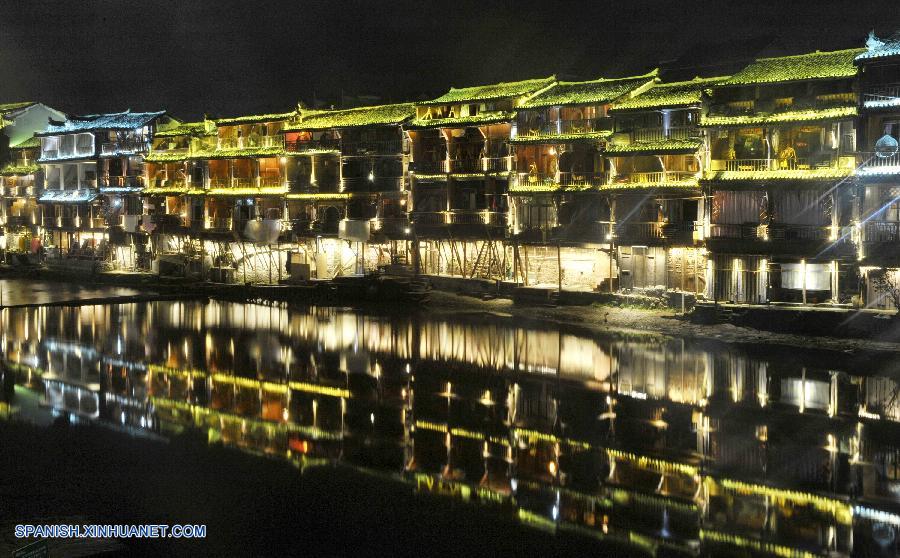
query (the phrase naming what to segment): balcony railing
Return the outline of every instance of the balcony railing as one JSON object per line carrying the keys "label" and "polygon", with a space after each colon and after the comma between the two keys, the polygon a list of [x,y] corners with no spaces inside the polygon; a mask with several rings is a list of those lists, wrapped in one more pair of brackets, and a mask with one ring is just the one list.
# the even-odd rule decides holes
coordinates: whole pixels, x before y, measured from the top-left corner
{"label": "balcony railing", "polygon": [[568,172],[559,172],[557,178],[557,183],[564,187],[599,187],[609,183],[609,173],[590,173]]}
{"label": "balcony railing", "polygon": [[446,172],[446,161],[413,161],[409,163],[409,169],[411,172],[423,174],[440,174]]}
{"label": "balcony railing", "polygon": [[527,124],[520,126],[518,135],[522,136],[537,135],[551,135],[574,134],[608,131],[612,129],[612,119],[608,117],[600,117],[602,118],[582,119],[557,120],[541,124],[531,125]]}
{"label": "balcony railing", "polygon": [[745,224],[710,224],[710,238],[722,238],[769,241],[825,241],[830,239],[832,234],[832,227],[826,226],[789,224],[776,223],[759,225],[749,223]]}
{"label": "balcony railing", "polygon": [[661,240],[663,237],[663,223],[657,222],[625,222],[615,224],[615,231],[616,235],[619,239],[640,240]]}
{"label": "balcony railing", "polygon": [[675,183],[687,181],[696,178],[696,173],[687,171],[661,171],[659,172],[639,172],[622,174],[616,175],[616,182],[621,183],[643,184],[666,183]]}
{"label": "balcony railing", "polygon": [[144,176],[112,176],[110,177],[106,177],[99,179],[100,187],[105,188],[139,188],[144,186]]}
{"label": "balcony railing", "polygon": [[893,221],[869,221],[865,223],[863,238],[863,242],[896,242],[900,241],[900,223]]}
{"label": "balcony railing", "polygon": [[888,154],[872,152],[858,152],[858,163],[862,168],[885,172],[891,171],[900,173],[900,153]]}
{"label": "balcony railing", "polygon": [[257,178],[225,177],[226,178],[210,177],[208,181],[209,188],[252,188],[256,186]]}
{"label": "balcony railing", "polygon": [[415,212],[411,214],[413,222],[418,226],[428,226],[443,225],[447,223],[448,221],[445,213],[441,212]]}
{"label": "balcony railing", "polygon": [[449,223],[455,225],[482,225],[496,227],[506,227],[506,214],[502,212],[459,210],[452,210],[449,214]]}
{"label": "balcony railing", "polygon": [[30,224],[30,216],[20,215],[11,215],[6,217],[6,225],[11,227],[20,226],[26,226]]}
{"label": "balcony railing", "polygon": [[739,239],[752,240],[759,239],[760,225],[748,223],[744,224],[718,224],[714,223],[710,225],[710,238],[717,238]]}
{"label": "balcony railing", "polygon": [[400,138],[392,140],[366,141],[352,142],[342,142],[340,146],[342,154],[346,155],[363,154],[402,154],[405,150],[405,142]]}
{"label": "balcony railing", "polygon": [[284,137],[280,135],[274,135],[272,136],[256,136],[240,137],[218,138],[217,145],[217,149],[240,149],[253,148],[276,147],[282,147],[284,144]]}
{"label": "balcony railing", "polygon": [[652,142],[670,140],[684,140],[695,137],[699,137],[700,133],[696,127],[690,126],[680,126],[678,127],[671,127],[664,129],[660,127],[646,128],[639,128],[632,131],[632,141],[637,142]]}
{"label": "balcony railing", "polygon": [[285,143],[285,151],[295,153],[313,151],[330,151],[340,149],[340,140],[329,138],[323,138],[321,139],[289,141]]}
{"label": "balcony railing", "polygon": [[515,159],[511,155],[506,157],[486,158],[481,158],[482,166],[482,170],[486,172],[507,172],[515,170]]}
{"label": "balcony railing", "polygon": [[827,227],[811,225],[804,225],[782,224],[774,223],[766,226],[761,229],[764,234],[763,238],[773,241],[824,241],[829,239],[831,232],[831,227]]}
{"label": "balcony railing", "polygon": [[754,172],[796,170],[798,171],[820,169],[834,168],[837,159],[827,156],[814,159],[810,158],[761,159],[742,159],[712,160],[710,166],[713,171],[729,171]]}
{"label": "balcony railing", "polygon": [[891,101],[900,98],[900,83],[891,83],[871,87],[864,92],[864,101],[868,102]]}
{"label": "balcony railing", "polygon": [[206,218],[206,227],[208,230],[219,231],[232,231],[233,219],[231,218]]}
{"label": "balcony railing", "polygon": [[149,145],[146,139],[141,135],[121,141],[113,142],[106,142],[101,145],[101,155],[113,155],[121,153],[137,153],[146,151]]}

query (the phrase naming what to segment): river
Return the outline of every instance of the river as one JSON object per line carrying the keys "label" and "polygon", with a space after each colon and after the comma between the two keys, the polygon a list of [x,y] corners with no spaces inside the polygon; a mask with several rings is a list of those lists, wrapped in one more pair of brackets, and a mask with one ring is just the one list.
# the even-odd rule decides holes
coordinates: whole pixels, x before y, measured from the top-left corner
{"label": "river", "polygon": [[483,320],[431,319],[422,316],[372,314],[348,309],[247,304],[212,300],[147,302],[73,307],[10,308],[0,311],[0,354],[7,364],[5,416],[42,424],[63,420],[70,424],[99,423],[139,438],[171,439],[193,431],[212,445],[295,464],[303,469],[337,463],[371,473],[372,484],[385,474],[417,492],[464,504],[462,509],[501,517],[566,538],[576,534],[664,555],[894,556],[900,547],[900,383],[893,377],[867,375],[865,370],[832,369],[825,363],[682,339],[632,336],[587,337],[555,328],[519,327]]}

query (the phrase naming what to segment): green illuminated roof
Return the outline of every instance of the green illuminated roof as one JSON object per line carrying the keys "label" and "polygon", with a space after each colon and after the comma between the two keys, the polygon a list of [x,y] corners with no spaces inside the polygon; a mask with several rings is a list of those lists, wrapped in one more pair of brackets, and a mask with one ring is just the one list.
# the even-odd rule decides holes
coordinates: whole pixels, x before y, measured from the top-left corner
{"label": "green illuminated roof", "polygon": [[185,185],[183,186],[170,186],[150,187],[144,188],[141,192],[142,196],[163,195],[201,195],[206,193],[202,188],[189,188]]}
{"label": "green illuminated roof", "polygon": [[521,97],[535,93],[555,83],[555,75],[550,77],[511,82],[461,88],[451,88],[449,92],[436,99],[419,104],[426,105],[441,105],[461,103],[475,101],[485,101]]}
{"label": "green illuminated roof", "polygon": [[14,145],[10,145],[10,149],[25,149],[38,148],[41,146],[41,142],[40,138],[32,136]]}
{"label": "green illuminated roof", "polygon": [[24,102],[19,102],[0,104],[0,115],[5,114],[19,110],[31,106],[37,103],[30,101]]}
{"label": "green illuminated roof", "polygon": [[773,58],[760,58],[721,83],[721,85],[743,85],[788,82],[806,80],[846,78],[856,76],[857,68],[853,62],[855,57],[867,50],[863,48],[854,48],[845,50],[826,52],[820,52]]}
{"label": "green illuminated roof", "polygon": [[0,175],[4,176],[23,175],[30,175],[41,169],[37,163],[22,166],[18,166],[13,163],[8,163],[0,169]]}
{"label": "green illuminated roof", "polygon": [[334,201],[350,199],[353,195],[350,193],[292,193],[285,196],[286,199],[295,200],[309,200],[330,201]]}
{"label": "green illuminated roof", "polygon": [[700,126],[748,126],[768,124],[799,122],[808,122],[837,119],[842,119],[856,116],[857,112],[856,106],[845,106],[820,109],[791,110],[769,114],[763,113],[729,116],[708,115],[701,118]]}
{"label": "green illuminated roof", "polygon": [[830,167],[829,168],[800,170],[775,170],[753,171],[708,171],[703,180],[716,181],[733,181],[756,180],[763,181],[822,180],[843,178],[852,175],[854,168]]}
{"label": "green illuminated roof", "polygon": [[614,102],[610,111],[627,110],[651,109],[694,106],[700,104],[703,89],[713,86],[728,78],[722,77],[698,78],[688,81],[665,83],[657,83],[647,90],[637,95]]}
{"label": "green illuminated roof", "polygon": [[220,126],[227,126],[268,122],[275,122],[288,120],[295,117],[297,113],[296,111],[289,111],[291,112],[241,116],[228,118],[224,118],[216,120],[216,124]]}
{"label": "green illuminated roof", "polygon": [[583,133],[551,134],[529,135],[530,134],[519,135],[509,140],[509,143],[516,144],[546,144],[565,143],[579,141],[603,141],[614,133],[610,130],[609,131],[587,132]]}
{"label": "green illuminated roof", "polygon": [[695,178],[685,180],[677,181],[643,182],[616,182],[603,185],[599,188],[604,191],[620,191],[631,190],[635,191],[660,190],[692,190],[698,188],[699,181]]}
{"label": "green illuminated roof", "polygon": [[557,82],[551,87],[535,95],[522,104],[522,108],[538,108],[552,106],[588,104],[605,104],[613,101],[651,83],[657,77],[658,69],[640,76],[612,79],[601,79],[579,82]]}
{"label": "green illuminated roof", "polygon": [[310,111],[301,112],[298,120],[291,121],[284,129],[289,130],[319,130],[324,129],[387,125],[398,125],[412,118],[415,114],[415,105],[411,103],[395,104],[364,107],[340,110]]}
{"label": "green illuminated roof", "polygon": [[512,194],[551,193],[575,192],[596,191],[598,187],[588,181],[572,184],[562,185],[553,180],[538,180],[531,182],[527,180],[517,180],[509,186],[508,192]]}
{"label": "green illuminated roof", "polygon": [[215,129],[207,130],[205,122],[201,121],[199,122],[182,123],[176,126],[156,131],[154,137],[196,136],[210,136],[216,134]]}
{"label": "green illuminated roof", "polygon": [[418,129],[448,127],[476,126],[481,125],[505,122],[510,122],[515,119],[516,113],[505,111],[495,111],[493,112],[487,112],[472,116],[452,118],[430,119],[424,119],[416,118],[410,121],[406,128],[409,129]]}
{"label": "green illuminated roof", "polygon": [[674,139],[650,142],[635,142],[625,145],[607,145],[605,153],[611,155],[620,155],[624,156],[629,155],[656,154],[688,154],[696,152],[702,145],[702,140],[698,139],[678,140]]}
{"label": "green illuminated roof", "polygon": [[187,160],[191,158],[191,154],[187,151],[158,151],[152,150],[144,157],[144,161],[149,162],[178,162]]}

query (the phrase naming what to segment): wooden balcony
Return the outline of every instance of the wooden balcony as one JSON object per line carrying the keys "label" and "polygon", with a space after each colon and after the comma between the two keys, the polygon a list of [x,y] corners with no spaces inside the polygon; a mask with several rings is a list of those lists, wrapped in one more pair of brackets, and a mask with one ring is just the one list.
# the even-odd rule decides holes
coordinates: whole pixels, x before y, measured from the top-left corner
{"label": "wooden balcony", "polygon": [[121,141],[101,143],[101,156],[111,156],[121,154],[125,154],[142,153],[147,151],[149,147],[149,140],[143,136],[135,136]]}
{"label": "wooden balcony", "polygon": [[871,174],[877,175],[894,174],[900,174],[900,153],[895,153],[891,154],[887,153],[869,152],[857,152],[857,161],[862,175]]}
{"label": "wooden balcony", "polygon": [[640,172],[620,174],[616,175],[615,183],[640,184],[659,184],[687,182],[696,179],[698,173],[687,171],[661,171],[659,172]]}
{"label": "wooden balcony", "polygon": [[900,83],[890,83],[886,84],[881,84],[868,88],[863,94],[863,100],[865,104],[890,104],[897,103],[900,107]]}
{"label": "wooden balcony", "polygon": [[686,140],[700,137],[700,132],[698,128],[691,126],[682,126],[678,127],[669,127],[667,130],[661,127],[645,128],[638,128],[631,131],[631,141],[636,142],[657,142],[669,140]]}
{"label": "wooden balcony", "polygon": [[409,164],[409,171],[413,173],[426,174],[441,174],[446,173],[446,161],[411,161]]}
{"label": "wooden balcony", "polygon": [[715,159],[710,162],[710,171],[762,172],[793,171],[805,171],[837,168],[838,158],[830,155],[824,155],[813,158],[753,159],[729,159],[725,160]]}
{"label": "wooden balcony", "polygon": [[556,120],[536,125],[532,125],[524,124],[519,127],[519,136],[530,136],[577,135],[612,130],[612,119],[609,117],[600,117],[602,118],[582,119]]}
{"label": "wooden balcony", "polygon": [[284,137],[280,135],[274,135],[270,136],[256,136],[238,137],[218,138],[217,145],[217,149],[225,150],[230,149],[242,149],[259,148],[280,147],[284,147]]}

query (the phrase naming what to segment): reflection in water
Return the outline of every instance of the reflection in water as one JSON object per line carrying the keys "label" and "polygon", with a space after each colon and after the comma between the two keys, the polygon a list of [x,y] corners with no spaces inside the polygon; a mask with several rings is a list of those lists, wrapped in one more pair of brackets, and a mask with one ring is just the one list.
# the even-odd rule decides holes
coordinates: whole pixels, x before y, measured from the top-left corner
{"label": "reflection in water", "polygon": [[420,490],[482,504],[536,526],[616,540],[656,553],[892,556],[896,554],[900,514],[900,390],[895,380],[751,357],[734,348],[702,349],[682,340],[587,339],[557,331],[367,315],[336,309],[298,309],[218,302],[161,302],[74,308],[7,309],[0,314],[0,350],[21,384],[42,392],[49,408],[79,420],[99,420],[165,435],[198,428],[210,439],[249,452],[282,457],[305,465],[334,460],[377,471],[399,472]]}

